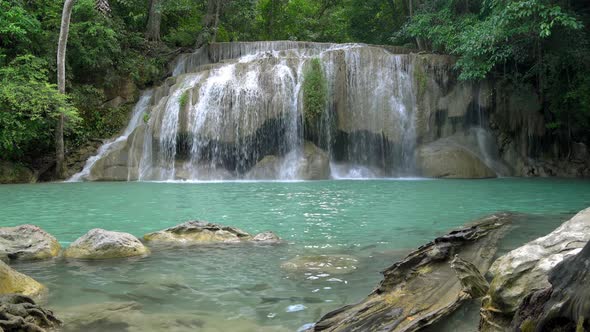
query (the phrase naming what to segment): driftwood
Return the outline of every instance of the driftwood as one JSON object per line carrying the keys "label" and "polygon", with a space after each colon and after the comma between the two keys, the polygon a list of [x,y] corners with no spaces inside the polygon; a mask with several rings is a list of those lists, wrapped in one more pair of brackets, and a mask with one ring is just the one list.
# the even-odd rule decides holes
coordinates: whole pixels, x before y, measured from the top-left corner
{"label": "driftwood", "polygon": [[[465,301],[471,298],[470,291],[465,291],[461,279],[467,285],[472,278],[458,278],[457,274],[450,264],[456,254],[460,255],[462,260],[455,260],[455,266],[468,266],[478,273],[486,273],[494,258],[498,241],[508,230],[512,215],[503,213],[483,218],[465,227],[438,238],[411,253],[404,259],[383,271],[384,279],[375,291],[360,303],[343,307],[325,315],[310,329],[314,331],[390,331],[403,332],[416,331],[437,321],[454,311]],[[470,263],[461,265],[464,259]]]}

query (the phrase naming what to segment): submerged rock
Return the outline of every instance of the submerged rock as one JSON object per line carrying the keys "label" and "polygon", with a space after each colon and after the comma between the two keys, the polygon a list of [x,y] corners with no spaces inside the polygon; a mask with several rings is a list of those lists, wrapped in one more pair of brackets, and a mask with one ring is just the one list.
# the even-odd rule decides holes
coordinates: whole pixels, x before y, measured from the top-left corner
{"label": "submerged rock", "polygon": [[251,242],[269,244],[281,243],[281,239],[275,234],[269,231],[258,234],[254,236],[238,228],[211,223],[203,221],[189,221],[179,225],[156,232],[145,234],[143,238],[145,241],[172,244],[203,244],[226,243],[232,243]]}
{"label": "submerged rock", "polygon": [[102,229],[92,229],[86,234],[78,239],[67,248],[64,252],[64,256],[69,258],[86,259],[103,259],[129,257],[147,255],[149,251],[137,238],[130,234],[126,233],[109,231]]}
{"label": "submerged rock", "polygon": [[438,238],[411,253],[404,259],[383,271],[384,279],[376,290],[358,304],[346,306],[324,315],[313,327],[312,331],[416,331],[435,322],[456,309],[470,297],[464,290],[462,283],[451,267],[450,261],[458,254],[465,260],[471,263],[478,270],[485,274],[491,264],[496,251],[497,242],[507,232],[511,219],[511,214],[497,214],[482,219],[477,222]]}
{"label": "submerged rock", "polygon": [[550,284],[548,288],[534,292],[525,297],[517,311],[512,323],[511,330],[518,331],[537,331],[541,332],[576,331],[590,331],[590,241],[579,254],[568,258],[557,265],[550,271],[548,279]]}
{"label": "submerged rock", "polygon": [[0,294],[19,294],[33,297],[37,297],[46,292],[46,288],[41,284],[33,279],[13,269],[0,260]]}
{"label": "submerged rock", "polygon": [[62,332],[94,331],[98,332],[109,331],[144,332],[146,331],[205,332],[233,331],[252,332],[282,332],[288,330],[270,326],[262,326],[253,321],[242,319],[234,319],[228,320],[221,312],[219,316],[211,312],[201,312],[194,310],[186,310],[180,309],[173,312],[165,312],[159,313],[152,310],[144,310],[141,304],[137,302],[108,302],[103,303],[79,305],[69,308],[62,308],[58,311],[64,322]]}
{"label": "submerged rock", "polygon": [[14,227],[0,227],[0,259],[5,260],[37,260],[55,257],[59,254],[61,247],[57,239],[37,226],[27,224]]}
{"label": "submerged rock", "polygon": [[357,269],[359,261],[356,257],[348,255],[316,255],[312,256],[298,256],[280,265],[284,270],[292,272],[301,272],[326,273],[332,275],[338,275],[352,273]]}
{"label": "submerged rock", "polygon": [[495,325],[506,327],[510,322],[514,313],[525,296],[533,291],[544,289],[550,286],[547,276],[550,270],[565,259],[579,253],[586,242],[590,241],[590,207],[580,212],[548,235],[537,239],[523,246],[512,251],[496,260],[489,271],[493,276],[488,295],[484,298],[482,321],[484,331],[494,331],[499,329]]}
{"label": "submerged rock", "polygon": [[26,296],[15,294],[0,295],[0,331],[22,331],[41,332],[58,328],[62,323],[59,319],[55,317],[52,311],[43,308],[37,305],[34,300]]}
{"label": "submerged rock", "polygon": [[282,242],[281,238],[277,235],[274,233],[270,231],[265,231],[267,232],[260,233],[254,236],[251,240],[253,242],[264,244],[277,244]]}

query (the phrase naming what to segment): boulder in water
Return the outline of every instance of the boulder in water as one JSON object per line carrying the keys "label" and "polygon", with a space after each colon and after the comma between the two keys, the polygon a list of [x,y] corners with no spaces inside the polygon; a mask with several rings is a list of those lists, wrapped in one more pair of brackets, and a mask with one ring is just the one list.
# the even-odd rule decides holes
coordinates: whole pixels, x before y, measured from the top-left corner
{"label": "boulder in water", "polygon": [[457,276],[450,264],[456,254],[473,265],[474,269],[483,273],[487,272],[495,254],[498,241],[508,230],[511,219],[511,214],[497,214],[482,219],[465,227],[438,238],[414,251],[401,261],[396,263],[384,271],[384,279],[376,290],[358,304],[346,306],[324,315],[313,327],[312,331],[386,331],[407,332],[419,330],[435,322],[452,312],[471,297],[464,289],[463,282]]}
{"label": "boulder in water", "polygon": [[14,227],[0,227],[0,259],[7,260],[38,260],[56,257],[59,253],[61,247],[57,239],[37,226],[31,225],[22,225]]}
{"label": "boulder in water", "polygon": [[416,153],[416,164],[422,176],[437,178],[491,178],[496,177],[496,173],[492,170],[477,156],[466,149],[459,145],[449,144],[445,141],[438,141],[419,147]]}
{"label": "boulder in water", "polygon": [[86,234],[78,239],[67,248],[64,252],[64,256],[68,258],[85,259],[101,259],[118,258],[148,255],[149,251],[137,238],[130,234],[126,233],[109,231],[102,229],[93,229]]}
{"label": "boulder in water", "polygon": [[253,242],[263,244],[277,244],[282,242],[281,238],[277,235],[271,231],[268,231],[257,234],[250,240]]}
{"label": "boulder in water", "polygon": [[496,260],[489,271],[493,276],[488,295],[484,299],[481,325],[483,331],[497,331],[499,326],[506,328],[510,322],[521,301],[529,293],[549,287],[548,274],[550,270],[565,259],[573,256],[580,252],[585,243],[590,240],[590,207],[580,212],[548,235],[530,242],[523,246],[512,251]]}
{"label": "boulder in water", "polygon": [[144,240],[152,242],[170,243],[177,244],[200,244],[223,243],[238,243],[244,241],[248,241],[252,239],[251,235],[237,228],[228,226],[224,226],[212,223],[201,221],[189,221],[182,224],[159,231],[144,235]]}
{"label": "boulder in water", "polygon": [[332,275],[340,275],[354,272],[358,267],[359,260],[356,257],[348,255],[315,255],[311,256],[298,256],[281,264],[281,268],[287,271],[294,272],[299,272],[303,273],[307,272],[320,273],[326,273]]}
{"label": "boulder in water", "polygon": [[19,294],[33,297],[37,297],[46,292],[46,288],[44,286],[33,279],[23,274],[16,271],[0,260],[0,294]]}
{"label": "boulder in water", "polygon": [[590,278],[590,242],[588,242],[580,253],[565,259],[551,270],[548,277],[550,287],[528,294],[521,303],[512,322],[511,330],[518,331],[544,331],[549,332],[572,331],[590,331],[590,288],[588,282]]}
{"label": "boulder in water", "polygon": [[26,183],[31,183],[37,181],[32,171],[26,167],[19,164],[0,160],[0,184]]}
{"label": "boulder in water", "polygon": [[0,295],[0,331],[19,331],[42,332],[48,330],[53,330],[59,327],[62,323],[59,319],[55,317],[52,311],[43,308],[36,304],[34,300],[26,296],[15,294]]}

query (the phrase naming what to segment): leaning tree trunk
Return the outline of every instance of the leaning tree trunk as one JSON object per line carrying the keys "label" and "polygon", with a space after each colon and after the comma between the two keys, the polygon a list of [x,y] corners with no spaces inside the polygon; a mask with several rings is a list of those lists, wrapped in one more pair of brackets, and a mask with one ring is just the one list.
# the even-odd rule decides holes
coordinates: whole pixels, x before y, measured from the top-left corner
{"label": "leaning tree trunk", "polygon": [[[73,5],[76,0],[65,0],[63,8],[59,39],[58,41],[57,58],[57,71],[58,87],[59,93],[65,94],[65,65],[66,49],[69,31],[70,19]],[[65,178],[66,171],[65,162],[65,154],[63,133],[64,129],[65,116],[62,112],[59,116],[55,132],[56,156],[56,177],[60,179]]]}
{"label": "leaning tree trunk", "polygon": [[146,31],[146,38],[151,41],[160,41],[160,30],[162,14],[160,3],[160,0],[150,0],[148,21]]}

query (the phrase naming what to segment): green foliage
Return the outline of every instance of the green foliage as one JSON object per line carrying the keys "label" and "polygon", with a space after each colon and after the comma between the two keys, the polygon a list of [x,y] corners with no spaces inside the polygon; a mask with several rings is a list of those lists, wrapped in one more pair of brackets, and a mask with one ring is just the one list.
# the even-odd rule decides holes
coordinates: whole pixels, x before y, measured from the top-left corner
{"label": "green foliage", "polygon": [[182,109],[186,106],[188,102],[188,98],[189,96],[188,91],[184,91],[180,97],[179,100],[179,105],[180,109]]}
{"label": "green foliage", "polygon": [[76,110],[71,104],[66,96],[58,93],[56,86],[47,82],[47,63],[43,60],[30,55],[16,57],[9,65],[0,69],[0,154],[9,158],[21,157],[26,153],[35,153],[47,149],[51,150],[53,140],[51,139],[56,118],[61,112],[67,116],[69,126],[77,124],[79,118]]}
{"label": "green foliage", "polygon": [[315,58],[310,61],[310,63],[304,73],[303,90],[303,98],[304,116],[306,123],[313,124],[319,118],[326,108],[327,96],[327,84],[321,67],[321,63],[319,59]]}

